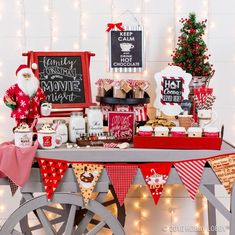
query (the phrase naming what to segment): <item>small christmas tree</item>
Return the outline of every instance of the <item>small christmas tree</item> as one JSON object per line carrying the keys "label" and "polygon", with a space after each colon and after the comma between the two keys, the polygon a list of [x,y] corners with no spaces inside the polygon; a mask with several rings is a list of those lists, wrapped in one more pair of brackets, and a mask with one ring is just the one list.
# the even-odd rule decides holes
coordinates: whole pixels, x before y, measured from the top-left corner
{"label": "small christmas tree", "polygon": [[208,50],[206,45],[202,37],[205,32],[206,24],[207,20],[199,22],[196,22],[196,16],[194,13],[190,13],[188,19],[181,18],[180,22],[184,25],[180,30],[181,34],[178,38],[177,48],[173,52],[172,57],[173,61],[172,65],[175,65],[180,67],[193,76],[211,76],[213,68],[212,70],[213,65],[208,62],[210,55],[205,54]]}

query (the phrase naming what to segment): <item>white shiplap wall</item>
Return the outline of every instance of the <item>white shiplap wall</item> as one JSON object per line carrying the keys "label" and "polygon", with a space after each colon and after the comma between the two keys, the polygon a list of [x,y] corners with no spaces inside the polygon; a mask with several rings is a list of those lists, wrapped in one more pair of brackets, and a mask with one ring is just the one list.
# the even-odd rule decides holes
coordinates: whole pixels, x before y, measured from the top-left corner
{"label": "white shiplap wall", "polygon": [[[196,12],[200,20],[208,17],[208,23],[206,41],[212,56],[210,61],[215,65],[216,73],[210,85],[214,87],[217,98],[215,109],[218,114],[217,125],[225,124],[225,138],[235,144],[235,82],[233,71],[235,64],[235,30],[233,26],[235,19],[235,1],[231,0],[224,1],[218,0],[127,0],[43,0],[39,1],[25,0],[0,0],[0,96],[2,97],[6,89],[15,82],[15,69],[25,60],[21,56],[21,52],[29,50],[41,51],[45,50],[64,51],[80,51],[89,50],[96,53],[96,57],[92,58],[90,71],[93,95],[93,100],[95,96],[94,82],[100,77],[144,78],[150,81],[151,85],[150,95],[152,103],[155,97],[154,90],[155,85],[153,79],[154,73],[164,68],[170,61],[170,51],[174,48],[176,39],[181,25],[177,18],[185,17],[192,11]],[[134,74],[109,74],[108,69],[108,46],[107,35],[105,31],[107,22],[117,22],[121,21],[128,24],[137,24],[132,14],[122,14],[127,10],[131,11],[135,17],[145,27],[145,55],[146,69],[144,73]],[[10,110],[0,101],[0,142],[11,139],[12,135],[11,130],[15,122],[9,118]],[[6,192],[0,202],[11,204],[8,198],[10,192]],[[193,211],[195,207],[194,202],[186,205]],[[179,221],[187,210],[181,209],[181,217],[179,214]],[[177,205],[181,208],[184,204],[176,199]],[[131,231],[138,231],[130,228],[128,234],[139,234]],[[161,212],[156,210],[157,216],[161,218]],[[148,234],[158,234],[153,229]],[[144,226],[151,223],[150,218]],[[0,216],[3,220],[7,215]]]}

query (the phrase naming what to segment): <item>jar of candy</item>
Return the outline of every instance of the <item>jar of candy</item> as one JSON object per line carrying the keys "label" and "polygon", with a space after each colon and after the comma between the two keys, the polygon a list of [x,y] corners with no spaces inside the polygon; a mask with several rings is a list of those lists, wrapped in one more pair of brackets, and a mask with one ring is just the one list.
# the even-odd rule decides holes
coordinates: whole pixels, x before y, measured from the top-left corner
{"label": "jar of candy", "polygon": [[101,107],[96,106],[92,106],[88,109],[87,116],[87,121],[88,133],[91,134],[91,133],[96,134],[103,133],[103,114],[100,108]]}
{"label": "jar of candy", "polygon": [[85,134],[86,133],[86,129],[85,120],[83,116],[83,112],[72,112],[70,117],[69,124],[69,141],[72,142],[76,142],[76,138],[80,137],[81,134]]}

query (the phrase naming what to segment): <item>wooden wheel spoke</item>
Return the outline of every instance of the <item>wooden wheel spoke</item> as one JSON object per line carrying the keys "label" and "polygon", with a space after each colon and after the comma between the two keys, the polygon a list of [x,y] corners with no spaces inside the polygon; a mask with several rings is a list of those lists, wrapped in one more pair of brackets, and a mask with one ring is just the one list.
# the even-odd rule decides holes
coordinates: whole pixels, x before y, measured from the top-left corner
{"label": "wooden wheel spoke", "polygon": [[73,230],[74,230],[74,224],[75,220],[76,210],[77,207],[75,205],[71,205],[71,206],[69,214],[67,221],[66,227],[65,230],[65,235],[71,235]]}
{"label": "wooden wheel spoke", "polygon": [[64,209],[60,209],[55,207],[50,206],[46,206],[42,208],[44,210],[48,212],[56,214],[61,215],[64,213]]}
{"label": "wooden wheel spoke", "polygon": [[116,200],[115,199],[111,199],[113,200],[106,201],[101,204],[106,207],[107,207],[113,204],[116,204]]}
{"label": "wooden wheel spoke", "polygon": [[98,223],[93,229],[89,231],[86,235],[95,235],[106,225],[105,221],[102,221]]}
{"label": "wooden wheel spoke", "polygon": [[24,235],[24,234],[16,230],[13,230],[12,233],[12,235]]}
{"label": "wooden wheel spoke", "polygon": [[[52,225],[54,225],[62,222],[66,219],[65,218],[61,216],[61,217],[56,218],[49,221],[51,224]],[[30,227],[29,226],[30,231],[33,231],[38,230],[44,227],[43,226],[40,222],[40,224]]]}
{"label": "wooden wheel spoke", "polygon": [[94,215],[94,213],[90,211],[87,211],[85,216],[81,219],[77,226],[79,227],[76,229],[74,234],[76,235],[80,235],[84,233],[88,225],[92,219]]}
{"label": "wooden wheel spoke", "polygon": [[[90,222],[90,224],[94,225],[98,225],[96,224],[100,223],[100,221],[95,219],[92,219]],[[108,228],[109,228],[107,224],[103,227]]]}

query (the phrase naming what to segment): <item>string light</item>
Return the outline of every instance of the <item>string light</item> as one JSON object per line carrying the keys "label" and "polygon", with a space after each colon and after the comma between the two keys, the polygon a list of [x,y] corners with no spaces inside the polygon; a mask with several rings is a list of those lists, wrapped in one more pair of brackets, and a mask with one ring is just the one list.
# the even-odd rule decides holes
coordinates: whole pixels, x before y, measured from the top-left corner
{"label": "string light", "polygon": [[5,206],[4,205],[0,205],[0,212],[4,212],[5,210]]}
{"label": "string light", "polygon": [[0,196],[3,196],[5,192],[4,190],[0,189]]}

